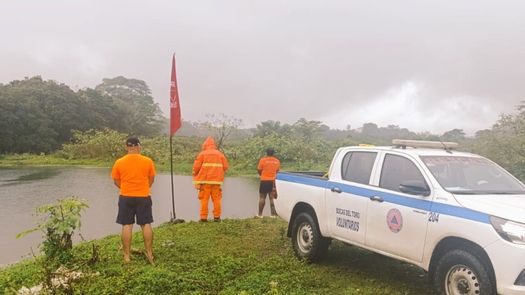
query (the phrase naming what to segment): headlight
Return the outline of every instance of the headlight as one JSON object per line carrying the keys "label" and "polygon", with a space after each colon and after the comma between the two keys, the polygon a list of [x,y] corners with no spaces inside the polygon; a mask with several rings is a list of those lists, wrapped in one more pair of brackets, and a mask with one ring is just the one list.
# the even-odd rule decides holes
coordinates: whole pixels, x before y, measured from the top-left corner
{"label": "headlight", "polygon": [[525,224],[515,222],[504,219],[497,217],[491,216],[490,221],[492,225],[499,235],[504,239],[510,242],[522,245],[525,245]]}

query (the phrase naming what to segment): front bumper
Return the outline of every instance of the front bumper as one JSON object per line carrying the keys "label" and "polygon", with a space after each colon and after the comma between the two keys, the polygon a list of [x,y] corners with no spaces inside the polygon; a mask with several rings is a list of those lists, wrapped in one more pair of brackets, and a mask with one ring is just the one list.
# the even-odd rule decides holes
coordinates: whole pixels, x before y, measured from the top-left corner
{"label": "front bumper", "polygon": [[498,294],[512,295],[517,294],[525,295],[525,285],[515,285],[516,281],[520,275],[525,269],[525,245],[517,245],[501,239],[486,247],[485,248],[493,266],[496,278]]}

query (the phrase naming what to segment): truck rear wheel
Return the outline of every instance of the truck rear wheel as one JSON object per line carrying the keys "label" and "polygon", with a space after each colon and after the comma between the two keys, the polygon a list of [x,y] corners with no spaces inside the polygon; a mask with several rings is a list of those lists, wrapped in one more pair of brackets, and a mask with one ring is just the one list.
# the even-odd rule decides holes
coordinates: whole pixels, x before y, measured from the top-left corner
{"label": "truck rear wheel", "polygon": [[483,261],[474,255],[461,249],[457,249],[448,252],[441,257],[437,263],[433,279],[433,284],[437,294],[443,295],[447,295],[476,294],[474,295],[496,294],[495,282],[493,280],[488,268]]}
{"label": "truck rear wheel", "polygon": [[322,236],[314,219],[309,213],[304,212],[297,215],[293,221],[292,230],[292,243],[295,254],[298,258],[309,262],[313,262],[317,261],[326,253],[331,241],[331,240]]}

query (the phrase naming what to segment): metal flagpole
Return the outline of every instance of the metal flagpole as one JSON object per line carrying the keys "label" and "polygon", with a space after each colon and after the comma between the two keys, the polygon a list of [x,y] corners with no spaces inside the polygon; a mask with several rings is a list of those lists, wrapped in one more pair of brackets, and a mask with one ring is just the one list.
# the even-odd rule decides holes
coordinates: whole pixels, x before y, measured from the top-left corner
{"label": "metal flagpole", "polygon": [[171,223],[184,223],[184,219],[177,219],[176,216],[175,206],[174,197],[174,189],[173,170],[173,156],[172,139],[173,135],[170,135],[170,165],[171,185],[171,190],[172,204]]}
{"label": "metal flagpole", "polygon": [[170,165],[172,205],[171,223],[180,223],[184,222],[184,220],[176,218],[174,196],[174,191],[173,168],[173,154],[172,139],[173,135],[181,126],[181,119],[180,110],[176,80],[175,61],[175,54],[173,55],[172,64],[171,82],[170,91],[170,149]]}
{"label": "metal flagpole", "polygon": [[173,160],[172,141],[172,135],[170,135],[170,163],[171,187],[172,207],[171,222],[174,222],[176,219],[175,207],[174,200],[174,190],[173,171]]}

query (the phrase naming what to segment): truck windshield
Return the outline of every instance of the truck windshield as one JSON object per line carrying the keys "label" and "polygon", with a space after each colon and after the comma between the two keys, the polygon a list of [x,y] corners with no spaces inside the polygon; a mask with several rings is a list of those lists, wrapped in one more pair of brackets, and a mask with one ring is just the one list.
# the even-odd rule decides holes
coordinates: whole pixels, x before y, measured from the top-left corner
{"label": "truck windshield", "polygon": [[525,194],[525,186],[514,178],[505,170],[484,158],[456,156],[419,156],[442,187],[449,192],[456,194]]}

